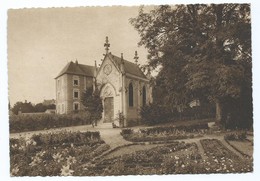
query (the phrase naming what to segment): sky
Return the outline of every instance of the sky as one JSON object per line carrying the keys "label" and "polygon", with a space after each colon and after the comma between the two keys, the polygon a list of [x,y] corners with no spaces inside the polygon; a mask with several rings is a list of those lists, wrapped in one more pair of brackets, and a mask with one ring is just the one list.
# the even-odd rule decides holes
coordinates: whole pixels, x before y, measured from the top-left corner
{"label": "sky", "polygon": [[[140,39],[138,33],[129,22],[129,18],[136,17],[138,13],[139,6],[129,7],[117,6],[115,7],[88,7],[66,8],[42,8],[12,9],[8,11],[7,33],[8,49],[8,70],[9,100],[12,106],[18,101],[27,101],[35,104],[41,102],[45,99],[55,99],[55,78],[62,69],[68,62],[77,60],[82,64],[94,65],[94,59],[99,65],[105,52],[104,43],[107,35],[110,43],[110,51],[115,55],[119,56],[123,53],[125,60],[134,61],[134,52],[138,50],[139,63],[142,64],[146,63],[147,51],[144,47],[138,47],[137,43]],[[153,9],[150,5],[147,9]]]}
{"label": "sky", "polygon": [[[260,0],[218,0],[214,1],[210,0],[135,0],[129,1],[121,0],[113,0],[109,1],[105,0],[92,1],[78,0],[35,0],[31,1],[25,0],[17,0],[5,1],[1,0],[0,13],[0,74],[0,88],[1,92],[0,111],[0,118],[1,122],[0,131],[0,160],[2,161],[0,165],[0,175],[6,180],[44,180],[44,178],[14,178],[10,179],[9,161],[9,129],[7,89],[9,81],[9,98],[12,105],[17,101],[29,100],[36,103],[46,99],[55,98],[55,85],[54,78],[65,65],[68,61],[78,59],[79,63],[93,64],[93,60],[100,60],[105,51],[103,46],[104,44],[105,36],[109,36],[112,54],[120,55],[123,51],[125,59],[132,60],[133,56],[134,50],[138,51],[142,63],[147,55],[145,48],[138,48],[137,45],[139,38],[138,34],[128,22],[128,18],[137,16],[138,8],[134,8],[111,10],[104,8],[100,10],[88,8],[75,8],[67,9],[61,8],[52,10],[44,9],[9,10],[10,8],[53,7],[75,7],[94,5],[104,6],[118,4],[123,5],[156,4],[205,3],[243,3],[248,2],[252,4],[252,23],[253,67],[253,90],[254,120],[260,120],[260,98],[259,94],[260,90],[260,61],[257,61],[260,56],[259,46],[260,40],[259,32],[260,32],[259,16]],[[160,179],[167,180],[196,180],[200,181],[205,180],[217,181],[222,180],[257,180],[260,174],[259,154],[254,154],[254,174],[226,174],[192,175],[142,176],[143,177],[129,176],[123,178],[127,180],[156,180]],[[254,121],[254,153],[260,153],[259,135],[258,128],[260,128],[259,121]],[[75,180],[75,178],[53,178],[49,177],[48,180]],[[106,177],[106,180],[119,180],[124,177]],[[104,180],[103,176],[90,179],[93,180]],[[86,178],[77,178],[77,180],[86,180]]]}

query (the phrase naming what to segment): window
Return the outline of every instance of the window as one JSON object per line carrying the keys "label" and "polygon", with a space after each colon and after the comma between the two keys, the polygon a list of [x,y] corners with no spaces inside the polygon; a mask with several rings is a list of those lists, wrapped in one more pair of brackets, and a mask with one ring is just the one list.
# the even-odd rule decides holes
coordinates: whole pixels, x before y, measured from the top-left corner
{"label": "window", "polygon": [[131,82],[129,85],[129,107],[133,107],[134,103],[133,102],[133,86]]}
{"label": "window", "polygon": [[78,86],[79,84],[77,79],[75,79],[74,81],[73,79],[73,84],[74,86]]}
{"label": "window", "polygon": [[79,109],[79,103],[74,103],[73,105],[73,109],[74,111],[78,111]]}
{"label": "window", "polygon": [[75,99],[79,99],[79,91],[77,90],[73,90],[73,98]]}
{"label": "window", "polygon": [[79,86],[79,77],[77,76],[73,76],[73,86]]}
{"label": "window", "polygon": [[141,105],[145,106],[146,104],[146,89],[144,85],[143,88],[142,92],[143,92],[142,96],[142,100],[143,104]]}

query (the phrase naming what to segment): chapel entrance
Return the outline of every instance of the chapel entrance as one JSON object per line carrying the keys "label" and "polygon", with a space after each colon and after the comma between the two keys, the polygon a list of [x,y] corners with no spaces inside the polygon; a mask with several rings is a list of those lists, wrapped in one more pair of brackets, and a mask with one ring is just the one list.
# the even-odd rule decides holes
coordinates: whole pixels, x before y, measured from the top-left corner
{"label": "chapel entrance", "polygon": [[112,123],[114,118],[114,102],[113,97],[106,97],[104,100],[104,123]]}

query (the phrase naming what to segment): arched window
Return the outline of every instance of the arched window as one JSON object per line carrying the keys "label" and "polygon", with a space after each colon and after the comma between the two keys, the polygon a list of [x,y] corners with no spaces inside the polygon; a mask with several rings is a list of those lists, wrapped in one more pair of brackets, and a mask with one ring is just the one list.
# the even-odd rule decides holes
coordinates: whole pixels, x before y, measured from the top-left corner
{"label": "arched window", "polygon": [[146,90],[145,86],[143,86],[142,95],[142,102],[143,104],[141,105],[145,106],[146,104]]}
{"label": "arched window", "polygon": [[133,107],[134,103],[133,102],[133,86],[131,82],[129,85],[129,107]]}

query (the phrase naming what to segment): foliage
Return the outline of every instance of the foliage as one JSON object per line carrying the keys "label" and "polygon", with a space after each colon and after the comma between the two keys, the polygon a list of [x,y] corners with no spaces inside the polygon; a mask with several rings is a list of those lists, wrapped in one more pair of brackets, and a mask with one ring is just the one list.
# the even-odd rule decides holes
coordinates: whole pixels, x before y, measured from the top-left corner
{"label": "foliage", "polygon": [[146,8],[141,8],[137,17],[130,20],[131,23],[138,32],[141,38],[139,44],[144,46],[148,49],[149,55],[149,59],[148,66],[154,69],[160,67],[160,71],[155,81],[154,93],[155,99],[160,104],[167,105],[172,109],[176,107],[182,108],[194,99],[206,99],[216,103],[216,119],[223,121],[220,123],[225,124],[227,113],[234,113],[230,116],[238,115],[241,119],[233,119],[241,127],[250,127],[252,124],[252,83],[251,33],[250,4],[192,4],[190,5],[177,5],[173,7],[166,5],[159,6],[148,12],[143,11]]}
{"label": "foliage", "polygon": [[234,132],[225,134],[224,138],[227,140],[234,141],[234,140],[241,141],[245,140],[247,137],[246,132],[244,131],[240,132],[242,131],[237,131],[239,132]]}
{"label": "foliage", "polygon": [[34,108],[32,104],[30,103],[32,102],[27,102],[29,103],[25,102],[24,103],[22,102],[17,102],[13,107],[12,109],[11,109],[14,114],[18,114],[19,110],[20,111],[23,113],[29,113],[34,112]]}
{"label": "foliage", "polygon": [[45,146],[64,145],[72,145],[70,144],[79,145],[83,145],[86,143],[96,142],[100,142],[100,133],[98,132],[88,132],[90,131],[84,132],[72,132],[62,131],[64,132],[45,134],[40,134],[36,135],[36,134],[31,137],[31,140],[35,142],[37,146]]}
{"label": "foliage", "polygon": [[141,129],[140,128],[138,132],[135,132],[131,129],[123,129],[121,132],[121,136],[122,134],[123,138],[129,141],[137,142],[158,141],[167,141],[181,139],[185,139],[189,138],[200,137],[208,131],[208,125],[206,124],[199,124],[197,125],[184,126],[172,127],[158,127]]}
{"label": "foliage", "polygon": [[159,123],[168,122],[171,117],[172,114],[171,113],[169,109],[168,110],[166,106],[163,107],[155,104],[149,104],[142,107],[141,107],[140,111],[141,121],[146,124],[151,125]]}
{"label": "foliage", "polygon": [[86,113],[81,112],[83,113],[64,115],[49,114],[21,115],[10,115],[9,118],[9,126],[10,132],[16,132],[31,131],[47,129],[54,128],[72,126],[88,124],[91,124],[91,120],[89,115]]}
{"label": "foliage", "polygon": [[43,103],[39,103],[34,106],[34,111],[37,112],[44,112],[48,109],[55,109],[56,108],[55,104],[45,105]]}
{"label": "foliage", "polygon": [[124,128],[126,129],[122,129],[120,133],[122,135],[126,135],[133,134],[134,133],[133,129],[129,128]]}
{"label": "foliage", "polygon": [[13,113],[17,115],[20,110],[22,114],[23,113],[29,113],[40,112],[44,112],[48,109],[55,109],[56,106],[54,104],[46,105],[42,104],[44,103],[39,103],[34,106],[31,102],[17,102],[13,107],[12,109],[11,109]]}
{"label": "foliage", "polygon": [[[197,145],[193,143],[175,142],[175,143],[159,146],[149,149],[138,151],[131,154],[126,154],[121,156],[115,157],[108,159],[102,160],[96,164],[90,165],[86,168],[82,175],[97,175],[101,176],[114,175],[149,175],[156,174],[160,175],[169,174],[191,174],[214,173],[226,173],[233,172],[231,173],[252,172],[252,160],[229,159],[229,154],[226,159],[225,157],[217,159],[213,158],[214,157],[204,158],[199,153]],[[218,151],[217,147],[213,148]]]}
{"label": "foliage", "polygon": [[[239,159],[239,157],[224,146],[219,140],[215,139],[204,139],[199,141],[201,142],[201,143],[205,152],[208,157],[213,157],[219,159],[223,158],[228,159]],[[216,149],[217,148],[219,149]]]}
{"label": "foliage", "polygon": [[126,126],[124,125],[125,121],[125,117],[123,113],[121,112],[120,111],[117,115],[116,119],[115,119],[113,124],[112,122],[113,128],[114,128],[118,127],[115,123],[116,122],[118,122],[119,127],[122,127]]}
{"label": "foliage", "polygon": [[[89,132],[83,133],[77,132],[73,133],[67,132],[62,132],[60,133],[51,134],[51,136],[43,135],[34,135],[32,139],[28,138],[28,139],[21,138],[17,139],[10,139],[10,168],[11,176],[65,176],[78,175],[83,171],[81,165],[88,163],[90,163],[93,159],[109,149],[109,145],[105,144],[103,140],[99,139],[99,132]],[[58,140],[58,144],[50,144],[51,140]],[[48,142],[39,142],[39,140],[44,140]]]}
{"label": "foliage", "polygon": [[82,99],[82,103],[85,107],[85,109],[90,115],[90,119],[93,120],[97,125],[97,121],[101,119],[102,117],[103,107],[102,102],[102,98],[101,100],[99,91],[96,85],[96,89],[94,90],[93,91],[93,87],[87,88],[85,92],[84,91]]}
{"label": "foliage", "polygon": [[140,110],[140,114],[142,123],[150,125],[154,125],[159,123],[172,122],[178,120],[189,120],[202,119],[213,118],[215,113],[215,107],[210,104],[204,104],[200,106],[191,107],[187,106],[188,107],[183,108],[181,112],[176,109],[177,108],[171,109],[167,106],[163,106],[153,103],[155,104],[150,104],[142,107]]}

